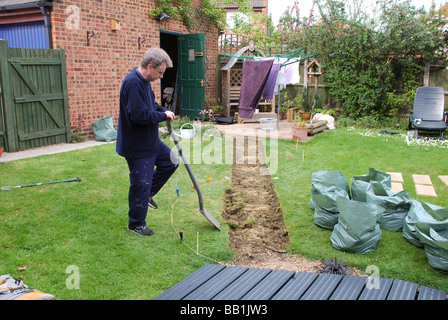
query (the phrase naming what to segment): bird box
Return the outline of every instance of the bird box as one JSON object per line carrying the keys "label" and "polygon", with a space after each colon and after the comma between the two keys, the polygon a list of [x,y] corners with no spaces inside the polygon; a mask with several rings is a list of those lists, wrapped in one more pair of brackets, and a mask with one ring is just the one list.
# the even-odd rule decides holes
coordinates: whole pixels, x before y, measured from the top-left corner
{"label": "bird box", "polygon": [[111,23],[111,30],[113,31],[117,31],[121,29],[121,22],[120,20],[115,18],[112,18],[110,19]]}

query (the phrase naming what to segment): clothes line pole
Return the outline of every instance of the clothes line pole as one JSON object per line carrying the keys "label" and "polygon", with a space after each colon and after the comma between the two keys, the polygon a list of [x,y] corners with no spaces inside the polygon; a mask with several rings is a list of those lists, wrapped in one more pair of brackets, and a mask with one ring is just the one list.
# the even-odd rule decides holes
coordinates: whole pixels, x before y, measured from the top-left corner
{"label": "clothes line pole", "polygon": [[280,87],[279,85],[275,85],[277,86],[278,100],[277,121],[277,130],[279,130],[279,116],[280,112],[279,114],[280,106]]}

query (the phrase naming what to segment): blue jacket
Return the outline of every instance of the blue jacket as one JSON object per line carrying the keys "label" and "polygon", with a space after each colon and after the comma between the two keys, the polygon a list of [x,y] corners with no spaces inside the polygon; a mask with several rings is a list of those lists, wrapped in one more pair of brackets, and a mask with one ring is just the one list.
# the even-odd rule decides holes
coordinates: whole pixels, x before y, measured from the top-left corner
{"label": "blue jacket", "polygon": [[168,110],[155,102],[155,97],[150,82],[143,78],[135,67],[124,79],[120,91],[120,106],[118,124],[116,150],[118,154],[126,158],[141,158],[153,156],[157,150],[160,143],[162,143],[159,138],[158,127],[158,123],[166,120],[168,118],[164,112]]}

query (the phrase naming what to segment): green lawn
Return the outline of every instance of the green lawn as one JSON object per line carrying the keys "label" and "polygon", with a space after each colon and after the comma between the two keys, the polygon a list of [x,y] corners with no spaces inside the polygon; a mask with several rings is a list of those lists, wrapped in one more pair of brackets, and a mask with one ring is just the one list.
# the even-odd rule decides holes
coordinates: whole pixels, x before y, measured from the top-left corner
{"label": "green lawn", "polygon": [[[341,171],[350,184],[352,176],[367,174],[370,167],[386,172],[402,172],[404,179],[404,187],[413,199],[427,202],[444,207],[448,207],[448,187],[439,179],[437,175],[448,175],[446,143],[443,147],[408,146],[404,138],[398,135],[389,136],[385,135],[378,136],[375,131],[370,131],[371,135],[361,135],[362,131],[343,128],[322,133],[307,143],[296,144],[292,141],[284,141],[279,144],[279,168],[274,181],[289,231],[290,239],[289,251],[316,259],[329,258],[336,258],[363,271],[371,264],[379,268],[380,276],[401,279],[448,291],[448,276],[433,269],[428,263],[424,250],[415,247],[406,241],[401,232],[382,230],[382,238],[376,250],[364,255],[341,252],[333,248],[330,241],[331,230],[322,229],[313,223],[313,212],[309,206],[312,172],[324,170]],[[439,197],[416,196],[412,174],[429,174]]]}
{"label": "green lawn", "polygon": [[[58,299],[152,299],[206,263],[228,260],[232,254],[227,245],[227,225],[223,224],[221,233],[199,213],[197,194],[183,164],[155,198],[160,209],[149,211],[147,223],[156,233],[150,237],[143,237],[127,231],[127,210],[128,172],[126,161],[115,153],[115,143],[60,154],[39,157],[0,164],[0,182],[1,186],[60,180],[79,176],[83,181],[1,191],[0,216],[0,273],[18,277],[23,274],[25,284],[52,294]],[[217,218],[221,215],[223,190],[229,187],[230,180],[226,179],[230,171],[230,166],[223,165],[207,166],[207,170],[197,165],[191,165],[203,193],[205,208]],[[79,272],[79,289],[76,289],[75,274],[68,266],[75,266]],[[197,232],[199,232],[199,253],[207,258],[196,255]],[[184,243],[179,242],[178,230],[183,230]],[[173,226],[171,222],[171,208],[173,204]],[[28,267],[25,271],[17,271],[22,266]],[[175,188],[179,188],[179,199]]]}
{"label": "green lawn", "polygon": [[[228,247],[228,225],[220,218],[223,208],[222,194],[230,185],[231,166],[221,164],[191,165],[204,196],[205,208],[221,221],[222,231],[218,231],[199,212],[197,196],[184,166],[180,167],[155,199],[159,206],[159,210],[149,210],[147,225],[156,232],[153,237],[141,237],[127,231],[127,210],[128,170],[125,160],[115,153],[115,143],[59,154],[21,160],[0,164],[0,186],[60,180],[78,177],[83,181],[0,191],[0,274],[9,274],[14,277],[22,276],[25,284],[55,295],[56,299],[152,299],[205,264],[231,260],[233,254]],[[436,175],[448,175],[446,164],[447,149],[435,148],[410,147],[399,137],[365,137],[343,128],[320,134],[309,142],[296,145],[295,141],[278,141],[278,170],[273,176],[279,178],[274,180],[291,239],[288,251],[317,259],[336,258],[363,271],[370,265],[377,265],[381,276],[406,280],[448,291],[447,276],[433,269],[427,262],[424,250],[415,248],[404,239],[400,232],[383,231],[383,237],[376,251],[365,255],[349,254],[333,249],[329,240],[331,231],[318,228],[313,222],[313,213],[309,205],[312,172],[322,170],[341,170],[348,180],[354,175],[366,174],[371,167],[384,171],[403,172],[406,187],[413,198],[448,207],[447,188]],[[430,174],[439,198],[419,197],[415,195],[411,173]],[[196,255],[197,235],[199,231],[199,256]],[[184,244],[179,239],[178,230],[183,230]],[[76,289],[76,272],[79,272],[79,289]],[[171,209],[172,205],[174,228],[171,222]],[[26,266],[26,270],[18,271],[20,266]],[[176,188],[181,192],[177,199]]]}

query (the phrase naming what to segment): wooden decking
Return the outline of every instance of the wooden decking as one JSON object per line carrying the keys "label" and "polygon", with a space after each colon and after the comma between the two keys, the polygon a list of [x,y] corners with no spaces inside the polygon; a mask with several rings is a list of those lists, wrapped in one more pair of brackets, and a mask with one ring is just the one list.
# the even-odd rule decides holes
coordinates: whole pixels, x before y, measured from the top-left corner
{"label": "wooden decking", "polygon": [[229,266],[207,264],[154,299],[157,300],[446,300],[446,291],[437,290],[405,281],[379,278],[378,283],[368,282],[373,285],[366,286],[367,278],[354,276],[319,273],[298,272]]}

